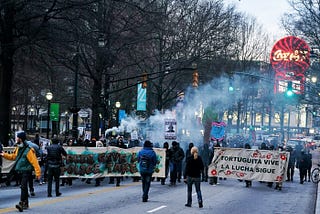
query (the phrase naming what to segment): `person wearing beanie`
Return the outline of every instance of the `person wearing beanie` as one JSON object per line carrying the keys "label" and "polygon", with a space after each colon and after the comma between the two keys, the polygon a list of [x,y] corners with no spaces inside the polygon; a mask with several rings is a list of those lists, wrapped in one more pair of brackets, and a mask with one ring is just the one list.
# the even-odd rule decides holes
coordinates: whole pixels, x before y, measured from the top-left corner
{"label": "person wearing beanie", "polygon": [[142,199],[143,203],[148,201],[148,196],[152,178],[152,173],[153,175],[157,162],[157,158],[156,154],[153,149],[153,144],[149,141],[148,140],[144,142],[144,147],[139,151],[137,155],[138,163],[138,168],[141,176],[142,184],[142,188],[143,194]]}
{"label": "person wearing beanie", "polygon": [[187,203],[184,205],[187,207],[191,207],[192,203],[192,186],[194,183],[196,190],[197,196],[199,207],[199,208],[203,208],[203,203],[201,191],[200,187],[201,183],[201,173],[204,168],[204,165],[202,159],[199,155],[198,148],[194,146],[195,147],[192,147],[190,152],[191,154],[192,155],[188,157],[186,164],[185,173],[186,177],[184,178],[187,185]]}
{"label": "person wearing beanie", "polygon": [[35,170],[36,178],[40,179],[41,174],[41,170],[37,159],[35,150],[29,146],[26,140],[26,136],[25,132],[18,132],[16,140],[16,147],[12,154],[1,152],[0,156],[8,160],[16,161],[14,168],[17,173],[20,174],[21,180],[21,185],[20,202],[15,206],[21,213],[25,209],[29,209],[28,196],[28,181],[29,177],[33,170]]}

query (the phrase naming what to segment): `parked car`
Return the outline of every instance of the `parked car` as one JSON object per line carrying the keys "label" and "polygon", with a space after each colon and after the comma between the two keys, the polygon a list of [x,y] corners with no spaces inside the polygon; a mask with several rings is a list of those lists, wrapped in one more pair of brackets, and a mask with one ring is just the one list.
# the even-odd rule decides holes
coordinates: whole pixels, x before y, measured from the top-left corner
{"label": "parked car", "polygon": [[320,147],[320,135],[315,135],[313,139],[314,142],[316,147]]}
{"label": "parked car", "polygon": [[286,143],[286,149],[289,145],[290,146],[294,149],[295,149],[297,145],[301,144],[303,148],[306,148],[306,143],[307,143],[306,139],[289,139]]}

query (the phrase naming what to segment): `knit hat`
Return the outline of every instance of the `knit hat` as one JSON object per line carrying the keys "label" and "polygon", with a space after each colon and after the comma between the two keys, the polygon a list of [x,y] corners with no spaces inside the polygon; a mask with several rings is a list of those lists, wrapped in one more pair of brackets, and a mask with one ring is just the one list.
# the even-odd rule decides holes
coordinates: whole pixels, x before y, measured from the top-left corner
{"label": "knit hat", "polygon": [[146,140],[144,144],[144,147],[153,147],[153,144],[148,140]]}
{"label": "knit hat", "polygon": [[25,132],[22,131],[22,132],[17,133],[17,137],[21,139],[23,141],[27,140],[26,139],[26,136]]}

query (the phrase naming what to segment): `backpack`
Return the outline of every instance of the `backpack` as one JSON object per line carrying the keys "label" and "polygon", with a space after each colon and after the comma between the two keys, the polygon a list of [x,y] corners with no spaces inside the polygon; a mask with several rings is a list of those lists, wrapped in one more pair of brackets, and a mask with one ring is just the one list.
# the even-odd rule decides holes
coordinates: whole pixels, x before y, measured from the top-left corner
{"label": "backpack", "polygon": [[149,172],[150,170],[150,158],[146,155],[142,155],[140,159],[140,164],[139,162],[140,166],[140,172]]}

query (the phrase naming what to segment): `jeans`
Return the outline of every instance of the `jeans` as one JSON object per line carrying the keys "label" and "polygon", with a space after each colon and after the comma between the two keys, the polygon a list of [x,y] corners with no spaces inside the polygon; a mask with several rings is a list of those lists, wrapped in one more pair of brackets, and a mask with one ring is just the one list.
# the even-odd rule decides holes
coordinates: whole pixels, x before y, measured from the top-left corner
{"label": "jeans", "polygon": [[143,194],[142,198],[146,200],[148,199],[148,195],[151,183],[152,178],[152,174],[150,173],[141,173],[142,186]]}
{"label": "jeans", "polygon": [[60,186],[59,182],[61,170],[60,167],[50,167],[50,164],[48,167],[48,184],[47,189],[48,195],[51,195],[52,191],[52,182],[54,177],[55,185],[55,190],[57,196],[60,192],[59,191],[59,184]]}
{"label": "jeans", "polygon": [[33,192],[34,192],[34,187],[33,183],[34,177],[32,173],[32,171],[29,175],[28,180],[29,189],[30,193]]}
{"label": "jeans", "polygon": [[198,200],[198,203],[202,203],[202,196],[200,186],[201,182],[201,178],[199,177],[200,178],[191,177],[187,177],[187,204],[191,205],[192,203],[192,186],[194,183],[196,191]]}
{"label": "jeans", "polygon": [[19,173],[21,177],[21,190],[20,201],[28,203],[28,183],[30,175],[32,175],[32,172],[30,171],[26,172]]}
{"label": "jeans", "polygon": [[177,179],[178,169],[178,163],[172,162],[170,162],[170,180],[171,184],[175,184]]}

